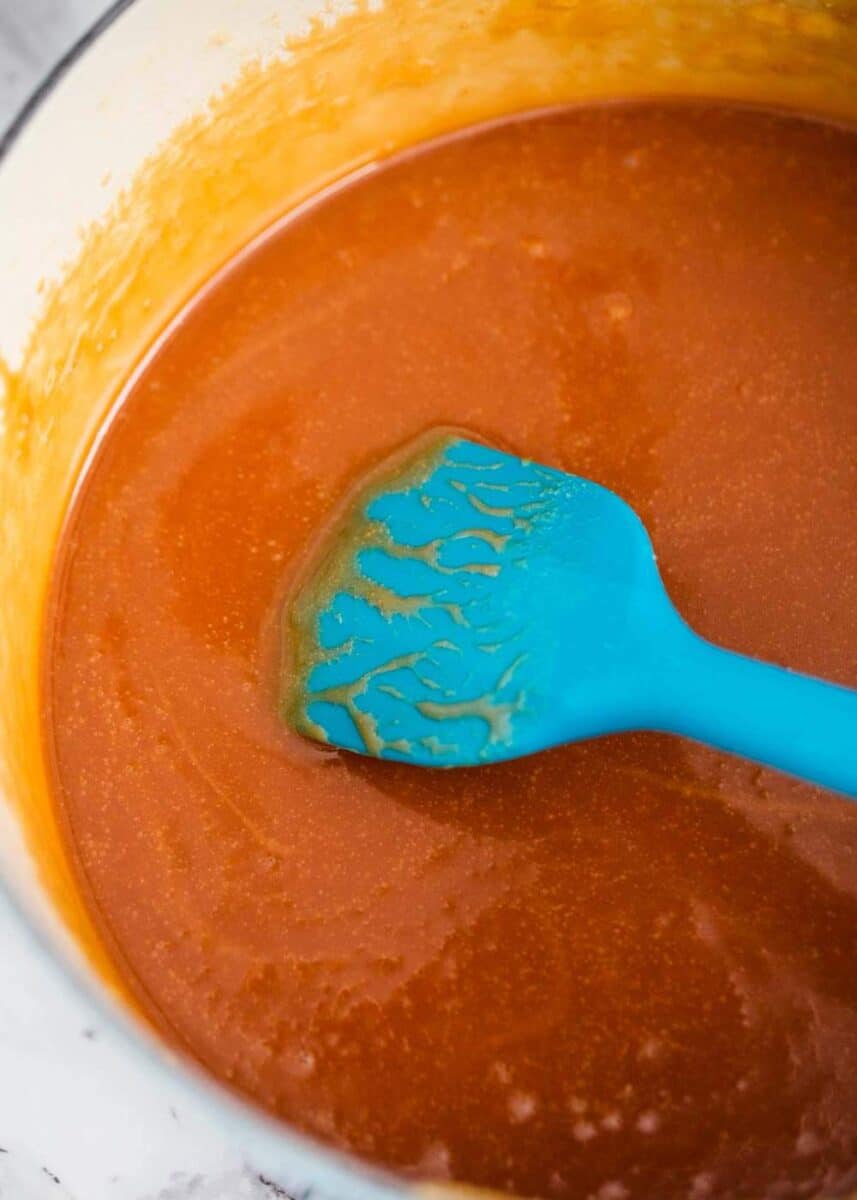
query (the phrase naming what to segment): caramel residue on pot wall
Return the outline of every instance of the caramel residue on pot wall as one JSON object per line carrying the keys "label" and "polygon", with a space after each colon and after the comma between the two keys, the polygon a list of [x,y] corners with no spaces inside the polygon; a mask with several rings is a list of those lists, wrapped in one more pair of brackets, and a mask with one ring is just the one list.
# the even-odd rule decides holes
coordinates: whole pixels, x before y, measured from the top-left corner
{"label": "caramel residue on pot wall", "polygon": [[605,96],[703,95],[777,104],[848,118],[857,110],[857,26],[852,5],[775,2],[752,4],[714,0],[654,4],[649,0],[608,0],[583,4],[530,0],[489,0],[465,4],[442,0],[393,0],[379,12],[360,7],[330,25],[319,24],[277,61],[251,64],[202,114],[185,123],[141,170],[104,220],[83,234],[78,258],[47,289],[20,370],[0,373],[0,790],[14,799],[52,900],[92,961],[117,990],[122,989],[78,892],[47,786],[40,718],[40,662],[44,604],[54,548],[72,487],[99,425],[147,348],[191,294],[242,246],[299,201],[341,175],[427,137],[507,112]]}

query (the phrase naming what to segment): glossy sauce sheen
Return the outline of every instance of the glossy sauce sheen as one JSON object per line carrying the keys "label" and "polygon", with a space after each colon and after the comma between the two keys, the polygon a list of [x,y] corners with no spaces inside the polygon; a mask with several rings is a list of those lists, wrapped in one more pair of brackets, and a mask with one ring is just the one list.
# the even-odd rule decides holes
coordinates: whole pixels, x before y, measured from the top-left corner
{"label": "glossy sauce sheen", "polygon": [[133,384],[85,479],[64,537],[47,632],[45,722],[58,801],[92,907],[139,1001],[161,1031],[255,1101],[325,1140],[401,1170],[549,1197],[788,1197],[857,1186],[857,809],[844,799],[672,737],[625,735],[479,771],[435,773],[351,757],[300,741],[276,718],[280,608],[302,560],[344,492],[383,456],[433,424],[453,424],[619,491],[644,517],[674,602],[702,634],[737,649],[857,686],[857,150],[853,134],[808,122],[719,107],[626,105],[511,121],[421,149],[318,199],[234,263],[190,308]]}

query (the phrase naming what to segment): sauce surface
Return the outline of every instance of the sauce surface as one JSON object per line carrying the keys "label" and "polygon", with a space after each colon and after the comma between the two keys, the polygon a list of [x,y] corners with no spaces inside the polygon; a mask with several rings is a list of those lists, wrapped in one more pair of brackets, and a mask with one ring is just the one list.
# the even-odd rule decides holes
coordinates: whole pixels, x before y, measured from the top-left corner
{"label": "sauce surface", "polygon": [[196,299],[133,382],[82,483],[60,551],[46,634],[44,716],[57,801],[87,899],[131,989],[156,1026],[230,1085],[319,1138],[404,1171],[548,1197],[791,1197],[857,1187],[857,809],[842,798],[680,740],[648,734],[611,738],[496,767],[442,774],[325,751],[293,736],[277,719],[280,607],[309,549],[345,491],[389,451],[433,425],[451,424],[615,489],[641,512],[675,603],[700,633],[738,650],[857,686],[857,147],[853,134],[829,126],[728,107],[621,105],[513,120],[417,150],[320,197],[251,248]]}

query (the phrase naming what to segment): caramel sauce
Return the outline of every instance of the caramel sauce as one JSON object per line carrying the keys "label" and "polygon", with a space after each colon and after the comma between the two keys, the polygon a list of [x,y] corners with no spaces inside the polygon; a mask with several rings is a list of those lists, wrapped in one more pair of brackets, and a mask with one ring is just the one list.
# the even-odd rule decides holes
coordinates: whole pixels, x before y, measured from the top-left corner
{"label": "caramel sauce", "polygon": [[841,1191],[857,1180],[857,810],[844,799],[675,738],[622,735],[497,767],[441,774],[324,751],[294,737],[276,716],[281,600],[342,495],[392,448],[436,424],[453,424],[615,489],[641,512],[675,603],[700,633],[732,648],[857,685],[857,338],[857,143],[844,128],[723,106],[643,104],[567,110],[499,124],[419,148],[320,197],[237,258],[189,307],[130,387],[83,481],[61,545],[47,627],[45,719],[54,789],[82,891],[123,980],[163,1035],[262,1106],[331,1143],[408,1173],[548,1197],[782,1197]]}

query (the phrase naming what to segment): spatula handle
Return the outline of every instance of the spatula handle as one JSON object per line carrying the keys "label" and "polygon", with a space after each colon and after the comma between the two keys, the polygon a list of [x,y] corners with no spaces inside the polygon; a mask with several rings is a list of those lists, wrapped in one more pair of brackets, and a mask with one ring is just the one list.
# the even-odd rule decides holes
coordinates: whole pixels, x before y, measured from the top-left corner
{"label": "spatula handle", "polygon": [[743,756],[857,798],[857,691],[721,649],[687,630],[681,635],[681,652],[665,670],[659,691],[664,702],[661,727]]}

